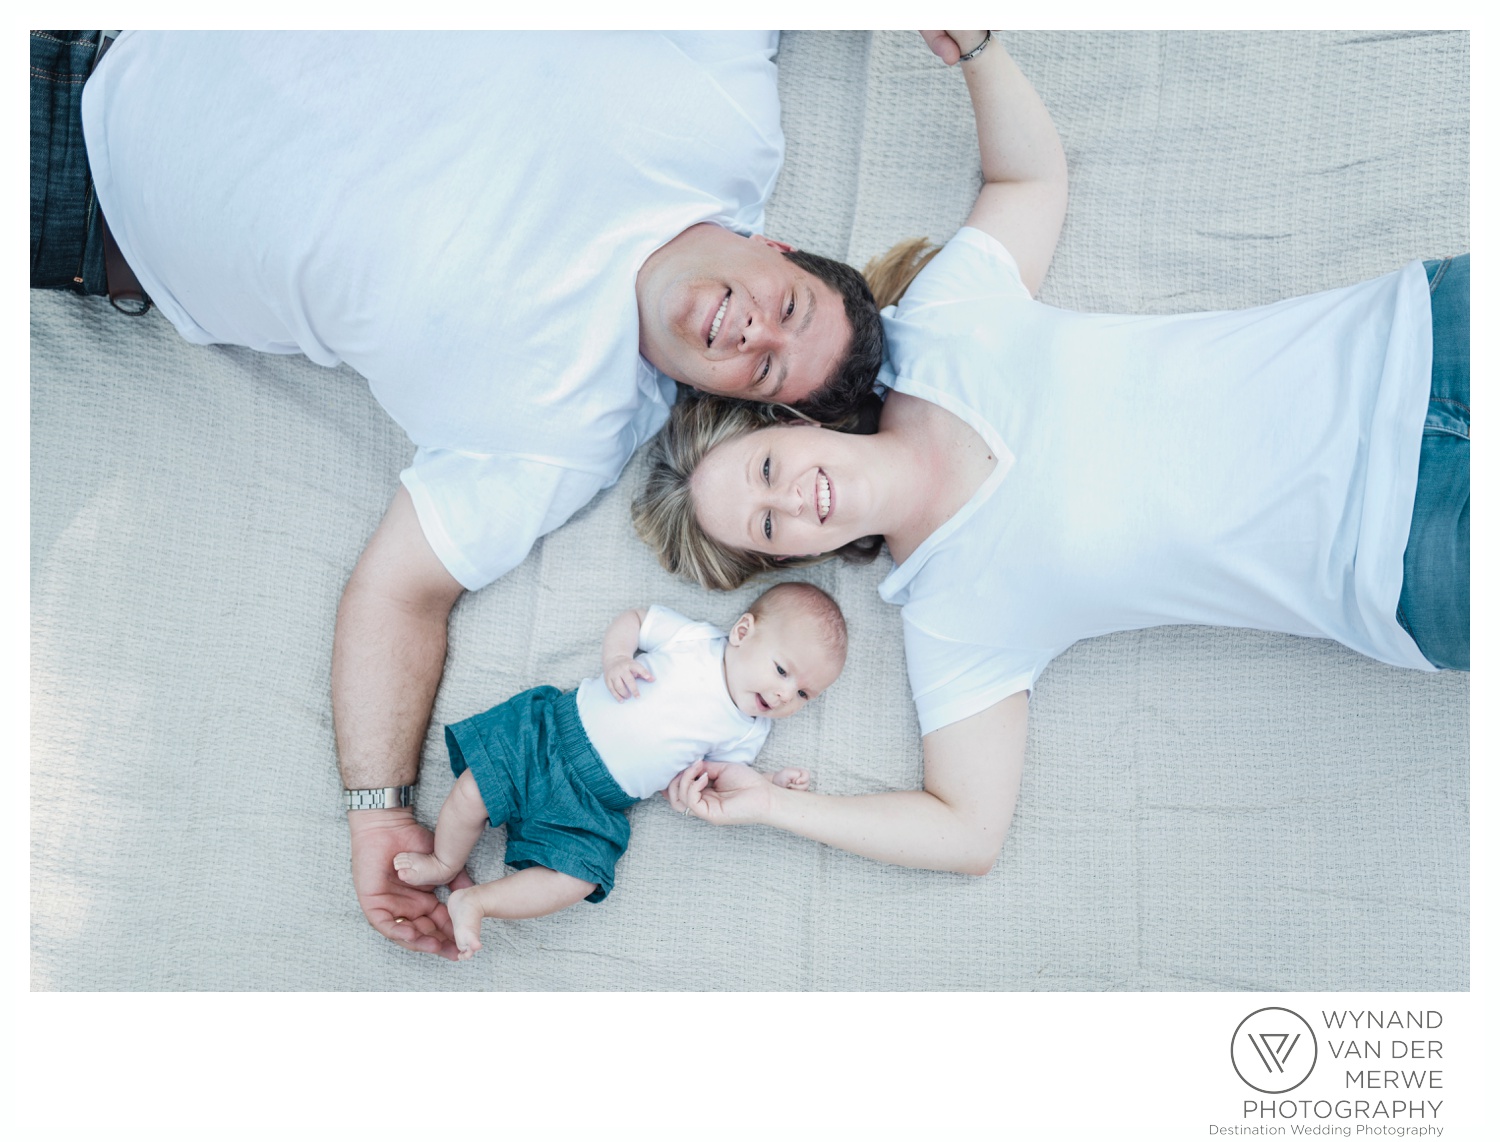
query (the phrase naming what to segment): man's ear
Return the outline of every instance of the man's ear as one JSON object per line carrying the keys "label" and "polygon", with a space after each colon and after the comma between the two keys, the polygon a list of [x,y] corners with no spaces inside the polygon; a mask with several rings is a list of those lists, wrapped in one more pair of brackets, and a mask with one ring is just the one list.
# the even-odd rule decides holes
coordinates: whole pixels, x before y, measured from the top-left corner
{"label": "man's ear", "polygon": [[758,241],[763,244],[784,254],[794,252],[795,248],[788,244],[768,237],[762,234],[758,234],[751,237],[751,241]]}
{"label": "man's ear", "polygon": [[755,623],[755,617],[747,612],[739,617],[730,629],[728,637],[730,644],[737,647],[748,637]]}

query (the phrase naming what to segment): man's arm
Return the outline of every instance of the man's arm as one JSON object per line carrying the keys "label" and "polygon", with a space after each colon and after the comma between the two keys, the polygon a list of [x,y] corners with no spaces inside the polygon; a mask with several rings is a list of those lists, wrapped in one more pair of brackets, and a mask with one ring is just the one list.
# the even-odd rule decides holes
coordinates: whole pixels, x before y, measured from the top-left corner
{"label": "man's arm", "polygon": [[[985,231],[1000,242],[1015,259],[1027,287],[1035,296],[1050,264],[1061,231],[1067,204],[1067,160],[1058,134],[1043,101],[993,34],[988,45],[962,68],[974,109],[984,183],[966,225]],[[950,65],[984,41],[985,32],[922,32],[932,51]]]}
{"label": "man's arm", "polygon": [[[415,783],[421,750],[446,655],[448,617],[463,588],[446,570],[425,539],[408,491],[401,486],[352,573],[340,602],[335,631],[332,670],[333,713],[340,771],[345,788],[377,788]],[[368,920],[383,936],[419,950],[457,958],[446,909],[429,889],[412,888],[395,877],[392,861],[398,851],[432,851],[431,833],[417,824],[410,809],[370,809],[349,811],[353,874],[360,905]]]}

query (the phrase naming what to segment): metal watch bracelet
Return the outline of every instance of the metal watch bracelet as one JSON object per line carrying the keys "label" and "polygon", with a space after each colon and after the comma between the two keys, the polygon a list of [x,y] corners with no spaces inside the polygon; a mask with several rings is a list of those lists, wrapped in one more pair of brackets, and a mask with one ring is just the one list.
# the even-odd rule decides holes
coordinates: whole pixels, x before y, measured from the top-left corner
{"label": "metal watch bracelet", "polygon": [[343,794],[343,810],[408,808],[412,803],[415,785],[367,789],[344,789]]}

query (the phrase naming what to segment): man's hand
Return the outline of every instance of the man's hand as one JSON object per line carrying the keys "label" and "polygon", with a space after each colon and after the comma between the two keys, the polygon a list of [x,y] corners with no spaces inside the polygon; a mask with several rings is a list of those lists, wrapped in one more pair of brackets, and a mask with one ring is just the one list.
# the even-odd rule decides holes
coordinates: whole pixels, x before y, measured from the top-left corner
{"label": "man's hand", "polygon": [[958,62],[960,55],[972,49],[984,40],[986,31],[921,31],[921,35],[931,50],[946,64],[950,66]]}
{"label": "man's hand", "polygon": [[693,814],[716,825],[755,823],[764,819],[770,809],[774,788],[770,780],[747,765],[700,760],[681,772],[670,784],[664,794],[676,811]]}
{"label": "man's hand", "polygon": [[[383,936],[416,951],[434,953],[452,961],[459,958],[446,905],[438,901],[432,889],[408,886],[396,877],[392,861],[398,852],[433,852],[433,834],[417,823],[409,809],[354,810],[347,814],[351,836],[353,880],[361,908],[369,923]],[[462,888],[473,884],[467,873],[460,873],[449,887]]]}
{"label": "man's hand", "polygon": [[606,686],[618,701],[640,696],[636,681],[637,677],[647,682],[655,680],[644,662],[632,656],[626,655],[617,655],[604,663],[603,675]]}

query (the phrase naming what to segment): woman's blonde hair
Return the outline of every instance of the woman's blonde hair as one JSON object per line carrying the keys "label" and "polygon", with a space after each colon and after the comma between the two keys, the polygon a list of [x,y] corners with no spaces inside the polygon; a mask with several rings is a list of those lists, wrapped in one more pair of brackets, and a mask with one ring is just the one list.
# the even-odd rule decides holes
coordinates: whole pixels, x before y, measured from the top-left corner
{"label": "woman's blonde hair", "polygon": [[755,551],[729,547],[707,536],[696,517],[690,481],[700,462],[714,447],[783,421],[769,407],[686,395],[678,400],[668,421],[651,446],[646,484],[632,504],[632,516],[638,534],[657,554],[662,566],[674,574],[681,574],[712,590],[735,589],[751,578],[764,572],[814,564],[838,556],[858,563],[873,560],[883,541],[879,536],[863,538],[833,552],[802,557],[775,557]]}
{"label": "woman's blonde hair", "polygon": [[898,243],[885,253],[874,258],[865,266],[863,273],[870,287],[877,306],[881,308],[898,303],[915,277],[939,251],[942,247],[931,243],[925,237],[904,240]]}

